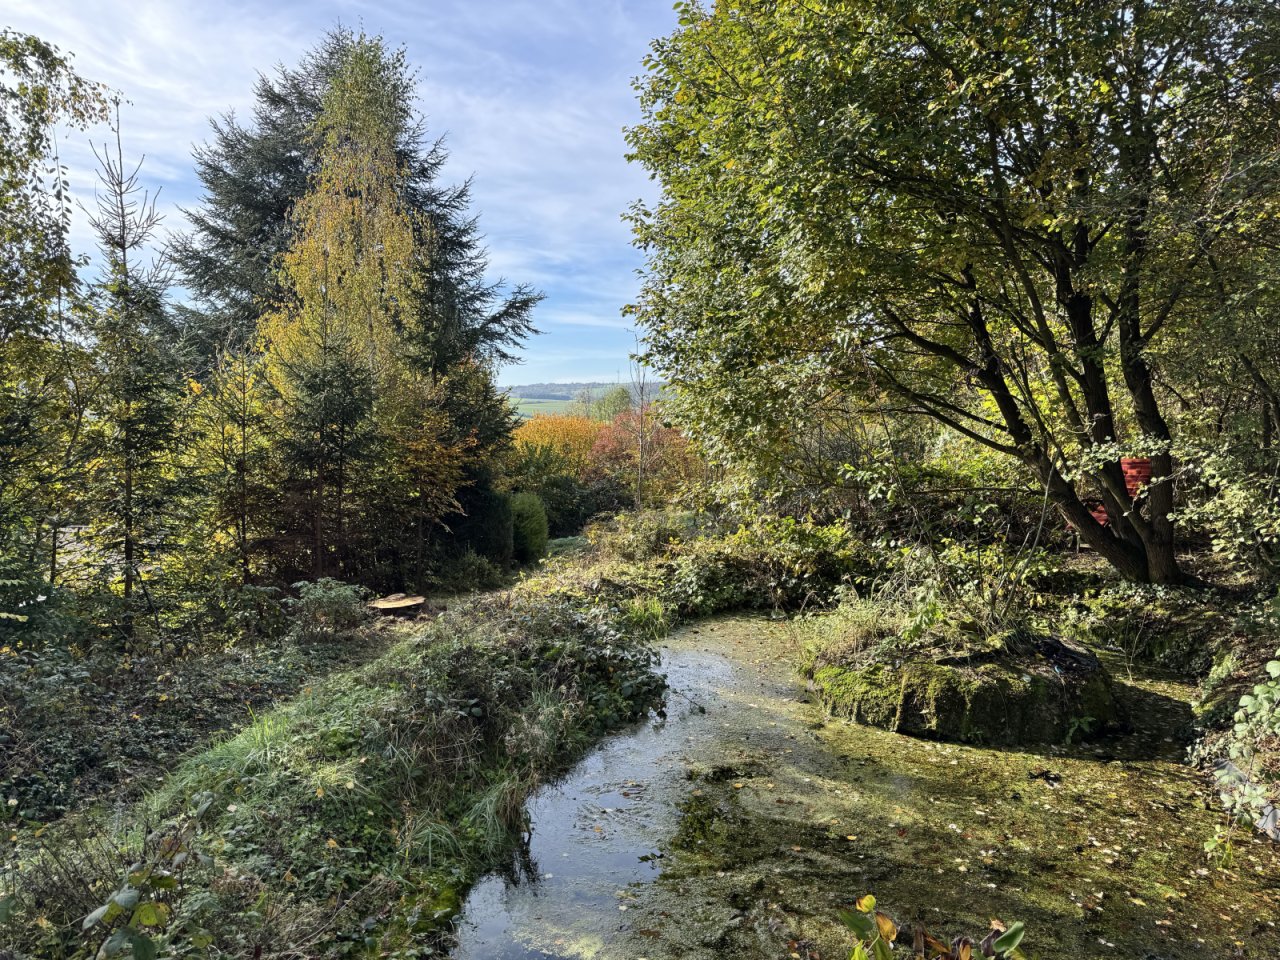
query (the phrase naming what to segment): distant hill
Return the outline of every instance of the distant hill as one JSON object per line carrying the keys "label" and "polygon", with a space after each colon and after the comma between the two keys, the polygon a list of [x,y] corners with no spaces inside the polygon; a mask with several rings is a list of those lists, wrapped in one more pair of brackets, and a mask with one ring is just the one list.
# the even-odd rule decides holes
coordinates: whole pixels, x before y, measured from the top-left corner
{"label": "distant hill", "polygon": [[[581,412],[580,397],[585,393],[597,398],[620,385],[615,382],[573,382],[569,383],[540,383],[514,386],[506,388],[519,415],[526,418],[539,414],[560,414]],[[651,397],[660,394],[664,384],[652,381],[646,384],[646,389]],[[634,392],[634,386],[628,382],[621,385],[626,387]]]}
{"label": "distant hill", "polygon": [[510,387],[506,389],[510,396],[517,399],[556,400],[575,400],[584,392],[602,393],[616,386],[616,383],[594,382],[576,382],[574,383],[540,383]]}

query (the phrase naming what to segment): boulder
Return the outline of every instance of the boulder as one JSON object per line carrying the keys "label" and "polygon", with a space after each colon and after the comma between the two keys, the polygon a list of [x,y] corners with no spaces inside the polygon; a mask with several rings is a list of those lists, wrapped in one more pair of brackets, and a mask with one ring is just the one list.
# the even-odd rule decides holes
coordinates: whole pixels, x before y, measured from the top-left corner
{"label": "boulder", "polygon": [[812,684],[830,714],[900,733],[957,742],[1001,746],[1063,742],[1095,736],[1124,726],[1123,710],[1114,693],[1112,679],[1100,662],[1089,654],[1059,645],[1031,655],[981,658],[909,659],[849,666],[819,664],[812,670]]}

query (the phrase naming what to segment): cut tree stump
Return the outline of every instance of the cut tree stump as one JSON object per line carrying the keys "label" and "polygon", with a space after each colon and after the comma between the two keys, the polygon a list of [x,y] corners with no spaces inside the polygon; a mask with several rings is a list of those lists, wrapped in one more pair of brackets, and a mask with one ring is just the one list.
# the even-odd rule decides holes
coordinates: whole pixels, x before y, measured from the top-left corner
{"label": "cut tree stump", "polygon": [[403,594],[395,594],[372,601],[367,604],[368,608],[382,615],[401,616],[415,614],[423,608],[426,599],[422,596],[410,596]]}

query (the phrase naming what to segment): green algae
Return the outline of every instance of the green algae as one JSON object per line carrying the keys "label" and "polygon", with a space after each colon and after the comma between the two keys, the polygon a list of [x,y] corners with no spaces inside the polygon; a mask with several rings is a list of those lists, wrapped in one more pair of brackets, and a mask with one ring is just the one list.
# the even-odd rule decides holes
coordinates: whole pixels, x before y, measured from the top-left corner
{"label": "green algae", "polygon": [[[634,854],[662,857],[654,878],[622,884],[621,851],[613,849],[593,882],[587,868],[562,894],[551,887],[503,903],[530,949],[467,954],[508,958],[545,957],[650,960],[848,956],[849,942],[834,913],[868,891],[901,923],[922,922],[938,935],[982,934],[993,918],[1027,923],[1026,953],[1032,958],[1270,958],[1280,955],[1280,853],[1269,843],[1242,837],[1229,870],[1206,861],[1201,845],[1222,822],[1206,778],[1183,762],[1191,690],[1171,678],[1139,676],[1113,686],[1132,714],[1133,732],[1082,745],[1005,749],[916,738],[823,716],[821,704],[794,679],[795,639],[785,623],[732,618],[680,631],[671,638],[666,659],[678,691],[681,665],[696,656],[689,674],[705,682],[690,698],[705,715],[671,728],[643,749],[661,754]],[[572,813],[554,806],[539,815],[561,822]],[[625,736],[603,750],[624,749]]]}
{"label": "green algae", "polygon": [[[678,851],[653,892],[653,909],[670,913],[672,951],[646,949],[648,958],[715,956],[699,933],[684,938],[675,905],[694,896],[701,903],[748,904],[715,948],[736,956],[771,956],[756,950],[768,930],[802,956],[839,956],[848,943],[832,914],[862,892],[873,892],[896,918],[952,935],[985,931],[991,919],[1024,920],[1030,932],[1024,945],[1031,957],[1272,957],[1280,947],[1280,859],[1274,846],[1249,838],[1229,871],[1206,862],[1201,845],[1220,823],[1203,776],[1180,762],[1181,744],[1169,741],[1186,713],[1190,690],[1168,680],[1115,685],[1138,711],[1133,735],[1088,747],[1000,750],[916,739],[880,729],[834,721],[811,730],[811,707],[795,705],[795,743],[735,786],[699,781],[701,808],[714,809],[730,790],[739,827],[735,835],[713,830],[692,856]],[[785,627],[758,623],[737,625],[736,639],[755,632],[757,656],[779,656],[778,669],[784,669]]]}

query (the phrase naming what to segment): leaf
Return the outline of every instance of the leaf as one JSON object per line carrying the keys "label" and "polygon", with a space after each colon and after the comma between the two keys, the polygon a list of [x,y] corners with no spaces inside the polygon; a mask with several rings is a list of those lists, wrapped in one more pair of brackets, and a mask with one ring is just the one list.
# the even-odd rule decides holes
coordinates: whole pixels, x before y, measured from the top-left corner
{"label": "leaf", "polygon": [[993,948],[999,953],[1006,953],[1018,947],[1022,941],[1025,931],[1023,922],[1019,921],[1010,925],[1006,932],[993,943]]}
{"label": "leaf", "polygon": [[885,914],[877,911],[874,915],[875,922],[880,936],[883,940],[891,943],[896,940],[898,933],[898,928],[892,919]]}
{"label": "leaf", "polygon": [[884,939],[877,939],[874,943],[872,950],[875,960],[893,960],[893,954],[892,947]]}
{"label": "leaf", "polygon": [[104,917],[111,905],[109,902],[98,908],[86,916],[82,923],[82,930],[87,930],[98,922]]}
{"label": "leaf", "polygon": [[169,910],[167,905],[159,902],[149,901],[139,905],[132,918],[131,925],[136,926],[145,926],[158,927],[163,925],[168,920]]}
{"label": "leaf", "polygon": [[129,930],[129,941],[132,948],[132,954],[133,960],[156,960],[158,951],[154,942],[151,938],[140,932]]}
{"label": "leaf", "polygon": [[854,905],[856,909],[864,913],[869,913],[874,910],[877,902],[875,896],[868,894],[859,898]]}
{"label": "leaf", "polygon": [[835,913],[848,929],[863,939],[870,939],[874,937],[876,932],[873,920],[867,914],[849,910],[839,909]]}
{"label": "leaf", "polygon": [[136,906],[140,898],[140,891],[132,886],[125,886],[113,896],[113,902],[121,908],[126,909],[131,909]]}

